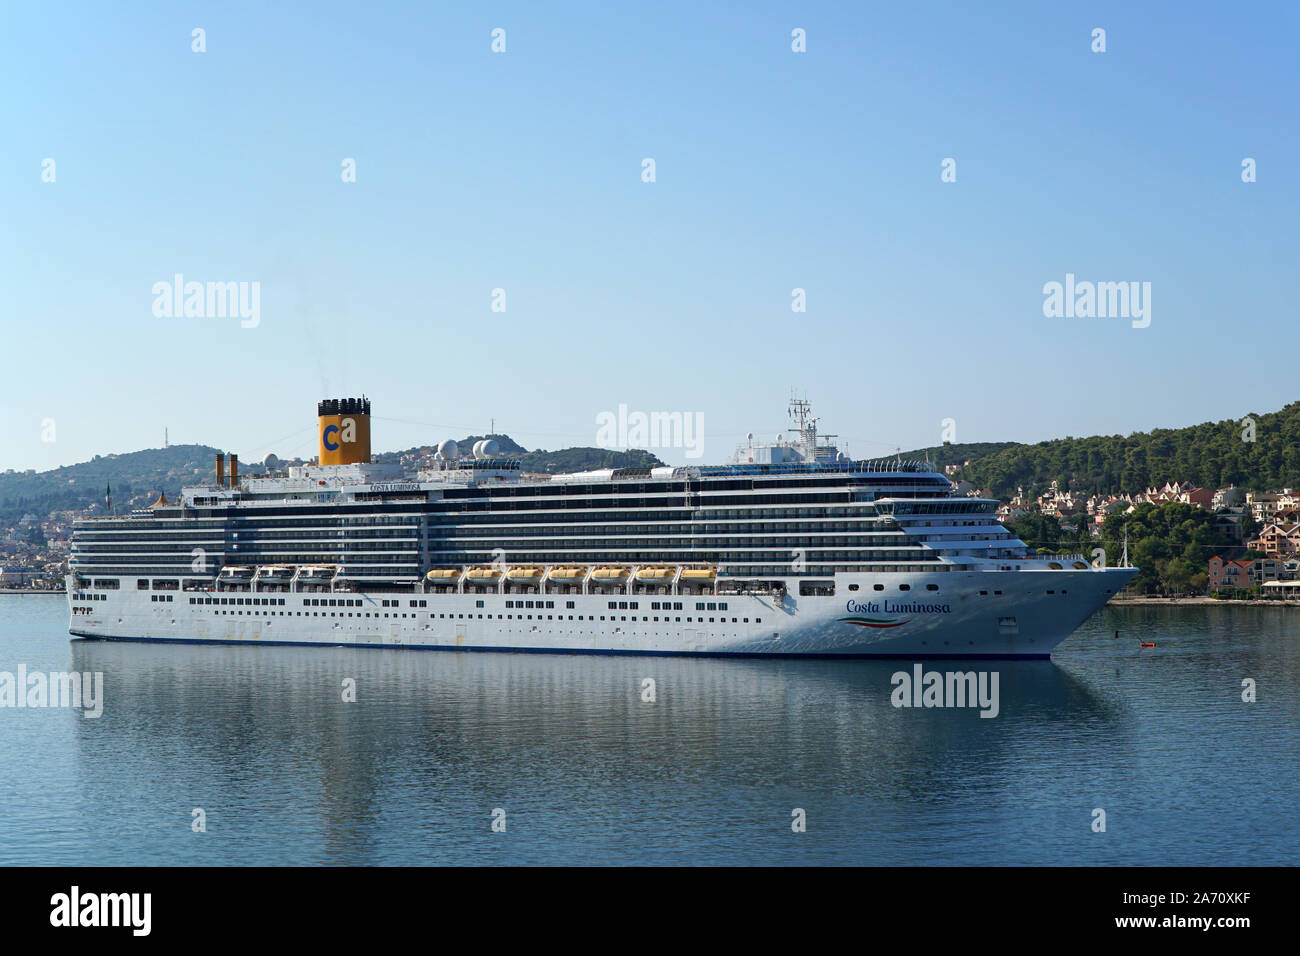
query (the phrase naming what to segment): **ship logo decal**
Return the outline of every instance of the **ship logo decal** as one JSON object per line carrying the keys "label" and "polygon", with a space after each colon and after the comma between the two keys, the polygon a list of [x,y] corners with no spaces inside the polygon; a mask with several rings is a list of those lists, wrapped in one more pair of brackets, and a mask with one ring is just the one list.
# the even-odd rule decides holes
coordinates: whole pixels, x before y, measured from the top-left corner
{"label": "ship logo decal", "polygon": [[882,629],[897,627],[907,623],[908,619],[903,620],[883,618],[875,618],[856,616],[838,618],[839,622],[849,623],[857,626]]}

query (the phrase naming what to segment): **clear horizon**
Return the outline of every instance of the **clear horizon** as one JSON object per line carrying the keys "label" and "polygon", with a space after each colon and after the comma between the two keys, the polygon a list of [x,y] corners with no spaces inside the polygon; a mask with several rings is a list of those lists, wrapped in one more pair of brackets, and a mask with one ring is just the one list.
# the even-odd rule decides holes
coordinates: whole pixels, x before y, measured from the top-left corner
{"label": "clear horizon", "polygon": [[[701,417],[703,456],[651,446],[668,463],[723,462],[749,431],[766,440],[787,427],[786,402],[794,386],[855,458],[939,445],[949,418],[955,444],[1129,434],[1277,411],[1297,398],[1285,377],[1264,372],[1262,358],[1289,352],[1299,291],[1294,106],[1298,85],[1289,48],[1300,10],[1273,2],[1225,17],[1220,6],[1004,5],[988,11],[933,4],[868,11],[836,4],[610,10],[595,4],[454,9],[163,5],[108,11],[84,3],[9,11],[0,50],[12,90],[0,209],[7,357],[0,471],[50,468],[171,443],[221,446],[247,460],[314,455],[316,401],[364,393],[374,401],[376,450],[397,450],[496,429],[531,449],[597,445],[597,417],[620,407]],[[1045,316],[1046,284],[1149,283],[1146,319]],[[258,318],[160,315],[158,283],[258,283]],[[792,50],[792,30],[804,30],[806,53]]]}

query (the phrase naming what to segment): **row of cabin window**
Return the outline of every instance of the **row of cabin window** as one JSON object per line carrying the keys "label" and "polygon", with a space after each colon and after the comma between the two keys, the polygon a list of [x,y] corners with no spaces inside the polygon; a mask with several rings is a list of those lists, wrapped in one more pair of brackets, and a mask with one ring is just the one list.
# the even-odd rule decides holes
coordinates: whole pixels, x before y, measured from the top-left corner
{"label": "row of cabin window", "polygon": [[[936,584],[927,584],[925,588],[929,591],[938,591],[940,587]],[[901,591],[907,591],[911,589],[911,585],[907,584],[900,584],[897,588]],[[874,584],[872,590],[879,591],[883,591],[886,587],[881,584]],[[847,587],[849,591],[859,591],[859,585],[855,584],[851,584]]]}
{"label": "row of cabin window", "polygon": [[[380,612],[338,612],[314,612],[256,611],[250,610],[248,611],[219,611],[220,614],[242,615],[293,616],[306,616],[355,617],[360,618],[381,617]],[[467,615],[463,614],[454,615],[448,614],[439,614],[438,618],[465,619]],[[713,617],[709,617],[707,623],[728,623],[725,617],[718,620]],[[687,616],[686,623],[705,623],[704,618],[695,619]],[[750,619],[747,617],[742,619],[732,618],[730,623],[750,623]],[[616,620],[627,621],[627,616],[619,616],[609,615],[608,620],[612,621]],[[595,621],[597,619],[595,615],[588,617],[580,615],[576,619],[580,621],[587,620]],[[497,614],[496,619],[516,619],[515,615],[505,615]],[[534,615],[518,615],[518,620],[534,620]],[[397,618],[398,614],[383,613],[383,618]],[[649,623],[652,619],[648,617],[642,617],[640,621]],[[547,615],[546,620],[555,620],[555,615]],[[607,616],[601,615],[598,620],[606,622]],[[682,622],[681,617],[676,617],[672,620],[678,623]],[[655,615],[652,622],[660,622],[660,618]],[[761,624],[761,618],[755,618],[754,623]],[[639,619],[634,615],[631,620],[636,623]],[[567,619],[572,621],[576,618],[570,614]],[[401,613],[400,617],[405,618],[409,616],[405,613]],[[419,616],[411,613],[410,618],[414,619]],[[477,619],[483,619],[485,615],[479,614]],[[474,614],[468,614],[469,619],[474,619]],[[538,614],[535,619],[541,620],[542,616]],[[565,616],[560,614],[559,619],[564,620]],[[668,624],[669,619],[665,617],[663,621]],[[492,615],[488,613],[487,618],[491,619]],[[429,614],[430,620],[433,614]]]}
{"label": "row of cabin window", "polygon": [[[257,605],[261,606],[272,605],[285,606],[285,599],[269,598],[217,598],[191,597],[188,603],[203,605]],[[170,596],[166,596],[169,601]]]}

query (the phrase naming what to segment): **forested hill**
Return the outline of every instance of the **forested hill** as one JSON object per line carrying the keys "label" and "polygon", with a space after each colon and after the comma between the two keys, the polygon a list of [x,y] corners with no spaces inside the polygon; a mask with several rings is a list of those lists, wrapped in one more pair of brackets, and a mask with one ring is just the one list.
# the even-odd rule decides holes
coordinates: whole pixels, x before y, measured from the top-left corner
{"label": "forested hill", "polygon": [[[647,451],[638,450],[618,451],[602,448],[578,447],[549,451],[541,449],[530,451],[519,445],[507,435],[494,434],[482,436],[472,435],[458,442],[462,454],[468,454],[478,440],[488,437],[497,441],[502,456],[519,460],[524,472],[554,474],[608,468],[637,467],[655,467],[663,464],[657,457]],[[406,462],[431,460],[436,446],[419,446],[404,450],[373,455],[375,462]]]}
{"label": "forested hill", "polygon": [[551,452],[540,450],[521,456],[521,466],[524,471],[537,473],[558,474],[606,468],[648,468],[662,466],[663,462],[649,451],[637,450],[618,451],[592,447],[575,447]]}
{"label": "forested hill", "polygon": [[106,490],[111,485],[114,509],[120,511],[144,506],[155,500],[160,490],[173,498],[183,485],[196,483],[213,474],[216,448],[200,445],[173,445],[166,448],[149,449],[123,454],[96,456],[93,460],[38,473],[0,473],[0,528],[30,513],[42,518],[57,510],[103,510]]}
{"label": "forested hill", "polygon": [[1161,429],[1146,433],[1061,439],[1030,445],[1015,445],[975,459],[957,475],[1003,499],[1016,493],[1017,486],[1042,492],[1055,480],[1064,488],[1090,493],[1134,493],[1172,481],[1190,481],[1199,487],[1216,488],[1235,485],[1256,491],[1300,486],[1300,401],[1275,412],[1175,429]]}
{"label": "forested hill", "polygon": [[[938,446],[901,452],[896,456],[903,460],[928,461],[941,470],[948,465],[961,465],[968,460],[972,461],[989,456],[1002,450],[1020,446],[1014,442],[985,442],[981,443],[948,443]],[[885,458],[891,458],[895,456],[879,456]]]}

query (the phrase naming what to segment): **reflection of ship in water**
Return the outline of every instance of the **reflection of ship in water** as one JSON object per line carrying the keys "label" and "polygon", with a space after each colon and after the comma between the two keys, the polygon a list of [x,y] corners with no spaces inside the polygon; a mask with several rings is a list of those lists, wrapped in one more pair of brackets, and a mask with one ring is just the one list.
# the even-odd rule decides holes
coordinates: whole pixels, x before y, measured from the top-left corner
{"label": "reflection of ship in water", "polygon": [[[1057,723],[1087,721],[1105,728],[1124,717],[1086,684],[1048,661],[999,662],[1001,714],[994,720],[979,719],[978,710],[896,709],[890,704],[891,674],[911,666],[885,662],[712,660],[500,654],[416,654],[377,650],[153,645],[77,641],[72,648],[74,668],[104,672],[107,706],[100,721],[79,723],[86,771],[129,755],[143,777],[167,776],[172,760],[199,756],[210,769],[202,789],[229,814],[311,814],[326,851],[365,861],[376,822],[413,801],[427,810],[427,818],[408,821],[415,838],[437,842],[439,826],[480,826],[487,810],[505,803],[518,810],[565,815],[594,805],[648,808],[671,804],[663,792],[695,789],[765,799],[792,798],[812,787],[865,796],[899,827],[911,816],[911,801],[935,801],[935,773],[953,783],[977,780],[1015,750],[1017,739]],[[247,780],[280,780],[293,777],[292,802],[320,787],[313,805],[276,808],[275,787],[246,794]],[[931,662],[926,669],[970,670],[970,662]],[[357,703],[343,703],[344,679],[355,680]],[[642,700],[647,677],[654,680],[654,703]]]}

